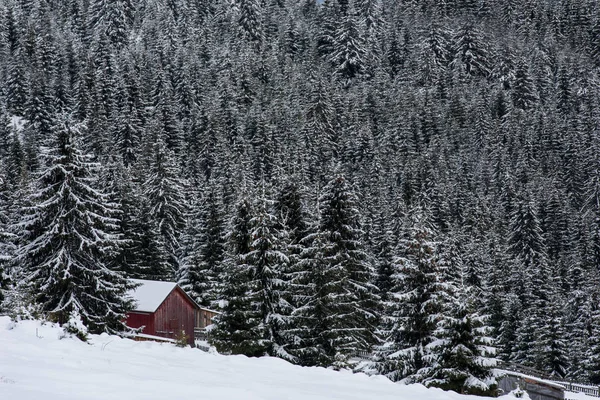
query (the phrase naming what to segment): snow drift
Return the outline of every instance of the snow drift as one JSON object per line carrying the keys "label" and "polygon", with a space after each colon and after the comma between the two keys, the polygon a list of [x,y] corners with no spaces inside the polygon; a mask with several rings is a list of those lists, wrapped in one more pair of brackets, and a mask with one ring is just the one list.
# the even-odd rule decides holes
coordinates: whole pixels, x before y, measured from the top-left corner
{"label": "snow drift", "polygon": [[90,335],[90,343],[84,343],[75,338],[64,337],[63,329],[51,324],[43,324],[38,321],[25,321],[15,324],[7,317],[0,317],[0,399],[39,400],[108,400],[113,399],[144,400],[193,397],[204,400],[371,400],[465,400],[477,398],[415,385],[395,384],[383,377],[317,368],[298,367],[276,358],[248,358],[244,356],[225,356],[207,353],[191,348],[178,348],[168,343],[139,342],[108,335]]}

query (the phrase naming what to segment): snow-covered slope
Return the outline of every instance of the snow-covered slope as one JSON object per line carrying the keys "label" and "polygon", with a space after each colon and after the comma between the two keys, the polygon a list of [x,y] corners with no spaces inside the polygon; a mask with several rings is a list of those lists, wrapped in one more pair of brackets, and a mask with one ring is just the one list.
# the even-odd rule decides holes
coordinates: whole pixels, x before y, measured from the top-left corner
{"label": "snow-covered slope", "polygon": [[188,348],[182,349],[169,344],[138,342],[109,335],[91,336],[90,345],[71,338],[59,339],[63,331],[50,324],[43,325],[35,321],[25,321],[15,325],[6,317],[0,317],[0,399],[37,400],[79,400],[96,399],[100,400],[123,399],[129,400],[174,399],[192,398],[206,400],[363,400],[467,400],[476,398],[416,385],[407,386],[393,383],[384,378],[334,371],[321,368],[304,368],[295,366],[276,358],[253,359],[242,356],[222,356]]}

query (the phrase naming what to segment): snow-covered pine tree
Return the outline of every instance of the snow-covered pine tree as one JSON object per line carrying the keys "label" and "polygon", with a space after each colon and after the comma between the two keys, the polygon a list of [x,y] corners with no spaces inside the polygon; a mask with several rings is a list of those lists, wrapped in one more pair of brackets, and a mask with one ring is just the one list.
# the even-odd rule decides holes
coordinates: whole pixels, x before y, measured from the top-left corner
{"label": "snow-covered pine tree", "polygon": [[452,390],[458,393],[493,397],[496,393],[497,383],[491,370],[496,366],[495,351],[493,338],[489,336],[491,329],[487,324],[487,318],[477,312],[475,300],[476,296],[474,289],[468,286],[464,282],[459,284],[454,293],[448,293],[450,298],[446,301],[444,316],[439,322],[436,334],[438,340],[429,344],[428,348],[434,355],[434,363],[429,377],[423,382],[428,386],[440,387],[445,390]]}
{"label": "snow-covered pine tree", "polygon": [[10,282],[9,277],[12,269],[11,265],[14,261],[15,251],[15,236],[9,230],[10,213],[11,209],[9,202],[10,198],[8,192],[8,181],[6,178],[6,170],[0,159],[0,312],[4,311],[3,303],[5,299],[4,293],[8,288]]}
{"label": "snow-covered pine tree", "polygon": [[90,162],[90,157],[79,150],[79,130],[68,119],[63,118],[54,125],[50,147],[44,149],[43,156],[44,166],[37,175],[35,189],[28,200],[29,205],[21,209],[22,219],[16,226],[20,237],[17,260],[22,266],[19,275],[18,287],[22,291],[28,293],[44,314],[62,324],[67,323],[73,315],[79,316],[90,332],[119,331],[124,329],[124,314],[132,305],[125,293],[133,286],[121,274],[108,268],[108,260],[114,257],[120,238],[115,232],[117,221],[113,218],[115,205],[108,202],[108,198],[97,186],[98,165]]}
{"label": "snow-covered pine tree", "polygon": [[497,336],[498,357],[504,361],[511,361],[513,356],[515,338],[516,340],[517,331],[521,325],[523,313],[523,306],[520,297],[515,294],[510,293],[506,295],[502,309],[502,314],[504,317],[498,329]]}
{"label": "snow-covered pine tree", "polygon": [[454,59],[451,63],[452,66],[469,76],[474,76],[487,77],[491,72],[491,55],[486,42],[481,31],[473,24],[467,23],[460,28],[453,38],[452,51],[454,55]]}
{"label": "snow-covered pine tree", "polygon": [[156,135],[151,162],[151,172],[144,185],[145,190],[144,194],[150,206],[150,215],[160,235],[160,241],[164,247],[165,255],[171,269],[169,276],[164,278],[171,279],[179,269],[179,261],[178,256],[181,231],[184,225],[184,217],[187,207],[186,200],[184,196],[184,183],[180,177],[174,159],[173,152],[167,148],[160,130]]}
{"label": "snow-covered pine tree", "polygon": [[590,313],[587,326],[588,334],[587,340],[585,343],[585,360],[584,364],[585,372],[585,376],[589,382],[596,384],[600,384],[600,309],[598,299],[598,294],[595,293],[589,297]]}
{"label": "snow-covered pine tree", "polygon": [[252,239],[251,249],[246,258],[246,262],[251,274],[251,279],[248,283],[248,290],[247,294],[253,307],[257,307],[261,321],[258,328],[264,335],[263,344],[267,354],[287,359],[293,359],[286,349],[286,339],[282,332],[288,324],[288,316],[292,307],[281,295],[286,289],[287,283],[282,277],[282,273],[289,262],[288,257],[280,250],[281,244],[275,234],[274,226],[277,219],[270,212],[264,192],[255,207],[256,215],[251,219],[252,231],[251,235]]}
{"label": "snow-covered pine tree", "polygon": [[362,249],[360,223],[355,194],[344,176],[338,175],[329,181],[324,188],[319,200],[320,219],[318,229],[321,247],[316,250],[323,263],[322,282],[315,282],[317,299],[312,300],[327,305],[321,322],[323,331],[310,336],[320,338],[322,348],[329,350],[324,356],[337,367],[346,367],[349,358],[358,352],[369,351],[376,340],[374,333],[377,320],[377,289],[373,282],[375,273],[366,261],[366,255]]}
{"label": "snow-covered pine tree", "polygon": [[253,239],[252,235],[253,229],[252,224],[253,212],[250,200],[246,193],[240,193],[234,208],[234,214],[231,220],[228,236],[228,249],[221,279],[224,283],[221,305],[222,314],[214,318],[216,326],[210,335],[209,339],[219,352],[229,354],[243,354],[249,356],[260,356],[265,355],[270,344],[265,342],[266,332],[259,328],[264,328],[258,305],[253,304],[247,293],[250,291],[249,284],[253,279],[253,268],[247,264],[248,255],[252,250]]}
{"label": "snow-covered pine tree", "polygon": [[274,227],[276,238],[280,245],[280,250],[287,256],[288,260],[281,272],[281,278],[285,285],[281,293],[281,299],[290,305],[286,313],[286,321],[280,328],[281,335],[285,336],[286,348],[289,353],[296,355],[295,362],[303,363],[302,359],[298,357],[298,352],[301,347],[300,331],[304,331],[303,318],[292,315],[294,309],[306,304],[311,293],[310,271],[303,257],[305,250],[308,245],[309,223],[300,187],[297,182],[289,180],[280,191],[273,205],[274,215],[276,219]]}
{"label": "snow-covered pine tree", "polygon": [[537,96],[535,92],[535,85],[530,75],[528,66],[523,59],[518,64],[516,68],[514,80],[512,83],[512,98],[514,107],[526,111],[532,108],[537,101]]}
{"label": "snow-covered pine tree", "polygon": [[209,181],[207,187],[208,189],[199,207],[198,217],[192,219],[191,223],[197,225],[193,228],[195,233],[191,239],[189,254],[184,258],[180,272],[180,284],[196,301],[200,305],[207,307],[217,307],[215,303],[218,299],[222,284],[220,280],[222,265],[225,255],[225,241],[223,208],[216,183]]}
{"label": "snow-covered pine tree", "polygon": [[567,344],[565,341],[565,330],[562,313],[565,307],[563,301],[559,295],[553,295],[544,311],[542,324],[537,341],[537,351],[538,359],[536,367],[540,370],[545,372],[557,379],[562,379],[567,375],[569,363],[567,351]]}
{"label": "snow-covered pine tree", "polygon": [[[395,236],[391,226],[391,219],[387,213],[383,211],[377,216],[378,234],[375,243],[375,249],[376,285],[379,290],[381,301],[385,303],[390,301],[392,290],[394,283],[392,277],[394,273],[394,256]],[[384,310],[388,305],[383,305]]]}
{"label": "snow-covered pine tree", "polygon": [[263,3],[257,0],[236,0],[234,3],[237,13],[237,21],[239,25],[239,28],[243,36],[249,40],[260,43],[263,39],[264,35],[263,20],[263,7],[261,6]]}
{"label": "snow-covered pine tree", "polygon": [[118,205],[118,214],[114,216],[118,221],[118,226],[117,231],[121,238],[118,254],[111,261],[110,267],[121,272],[127,277],[131,278],[135,278],[141,253],[139,250],[140,240],[140,232],[136,229],[138,225],[137,212],[137,207],[139,202],[137,188],[132,179],[131,170],[124,166],[122,158],[117,155],[113,155],[106,163],[101,174],[102,184],[104,191],[109,197],[110,202]]}
{"label": "snow-covered pine tree", "polygon": [[126,44],[129,38],[129,32],[130,26],[133,21],[135,6],[130,0],[109,1],[105,0],[93,0],[90,5],[89,10],[90,13],[89,20],[96,35],[104,35],[110,40],[111,44],[119,48]]}
{"label": "snow-covered pine tree", "polygon": [[423,38],[419,44],[420,56],[423,61],[420,77],[423,83],[431,83],[436,82],[442,78],[442,74],[446,69],[450,57],[449,52],[449,41],[448,39],[449,33],[442,28],[440,24],[436,22],[432,22],[422,33]]}
{"label": "snow-covered pine tree", "polygon": [[509,279],[512,287],[525,309],[521,316],[521,320],[515,334],[515,342],[510,360],[532,366],[537,366],[537,353],[535,349],[538,338],[537,332],[544,326],[546,308],[549,303],[552,290],[549,283],[550,272],[547,263],[544,239],[541,232],[540,223],[534,201],[528,198],[523,198],[518,200],[510,221],[509,250],[513,258],[512,275]]}
{"label": "snow-covered pine tree", "polygon": [[377,351],[378,370],[394,381],[403,380],[407,382],[421,382],[429,376],[430,370],[433,365],[429,345],[438,339],[435,336],[437,324],[441,320],[443,308],[442,290],[438,275],[438,259],[435,233],[428,221],[424,210],[416,205],[410,211],[406,222],[404,234],[398,245],[397,252],[398,256],[395,262],[395,271],[392,276],[394,284],[390,307],[387,312],[387,317],[391,319],[391,326],[384,339],[385,343]]}
{"label": "snow-covered pine tree", "polygon": [[133,269],[127,273],[130,278],[165,281],[171,281],[174,275],[173,268],[163,237],[156,222],[152,217],[151,206],[148,199],[140,198],[139,210],[135,214],[135,224],[133,234],[136,239],[132,253],[136,256]]}
{"label": "snow-covered pine tree", "polygon": [[348,86],[365,71],[367,59],[364,34],[364,27],[361,20],[357,16],[352,8],[337,23],[332,42],[332,52],[330,55],[330,61],[332,64],[335,72],[340,78],[344,85]]}
{"label": "snow-covered pine tree", "polygon": [[298,300],[296,308],[291,312],[294,326],[293,332],[295,339],[293,354],[297,357],[297,361],[300,365],[311,366],[320,366],[327,367],[332,365],[335,357],[335,348],[333,348],[333,341],[329,339],[330,321],[327,317],[331,299],[328,292],[327,282],[330,278],[331,270],[326,269],[323,257],[323,241],[320,234],[318,232],[310,235],[305,241],[305,248],[299,265],[307,272],[307,280],[303,296]]}

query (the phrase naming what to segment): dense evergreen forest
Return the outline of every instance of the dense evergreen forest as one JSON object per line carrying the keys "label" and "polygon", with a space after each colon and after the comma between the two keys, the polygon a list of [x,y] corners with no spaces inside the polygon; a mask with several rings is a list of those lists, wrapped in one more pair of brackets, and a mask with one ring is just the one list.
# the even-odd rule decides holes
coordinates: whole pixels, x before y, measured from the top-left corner
{"label": "dense evergreen forest", "polygon": [[59,322],[73,325],[79,317],[91,332],[121,331],[123,314],[131,305],[123,295],[132,287],[127,278],[178,280],[201,305],[222,310],[210,338],[220,352],[278,356],[302,365],[346,367],[357,353],[371,355],[356,368],[408,382],[420,382],[470,393],[489,393],[494,386],[488,370],[498,359],[537,368],[555,376],[600,382],[600,13],[596,0],[327,0],[320,4],[312,0],[1,0],[0,9],[0,283],[1,312],[23,316],[51,315]]}

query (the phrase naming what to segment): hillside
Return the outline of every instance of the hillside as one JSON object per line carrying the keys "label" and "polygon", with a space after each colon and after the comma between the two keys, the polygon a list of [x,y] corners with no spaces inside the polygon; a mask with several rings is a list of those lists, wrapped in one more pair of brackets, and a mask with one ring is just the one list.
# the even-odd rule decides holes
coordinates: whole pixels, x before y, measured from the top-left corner
{"label": "hillside", "polygon": [[62,330],[50,324],[42,325],[36,321],[26,321],[13,325],[7,317],[0,317],[0,399],[41,400],[144,399],[187,398],[191,396],[205,400],[364,400],[372,399],[385,400],[419,399],[424,400],[466,400],[476,398],[413,385],[407,386],[393,383],[385,378],[335,371],[319,368],[295,366],[276,358],[248,358],[244,356],[222,356],[188,348],[181,349],[170,345],[151,342],[138,342],[104,334],[91,336],[90,345],[71,338],[59,340]]}
{"label": "hillside", "polygon": [[35,315],[63,323],[78,316],[92,333],[125,331],[122,321],[133,305],[128,301],[129,279],[176,282],[201,306],[221,312],[211,333],[212,344],[222,354],[279,357],[301,366],[349,368],[354,354],[373,354],[371,369],[388,378],[467,391],[492,391],[489,371],[498,359],[573,381],[600,384],[600,14],[597,0],[325,0],[5,0],[0,3],[0,217],[0,314]]}

